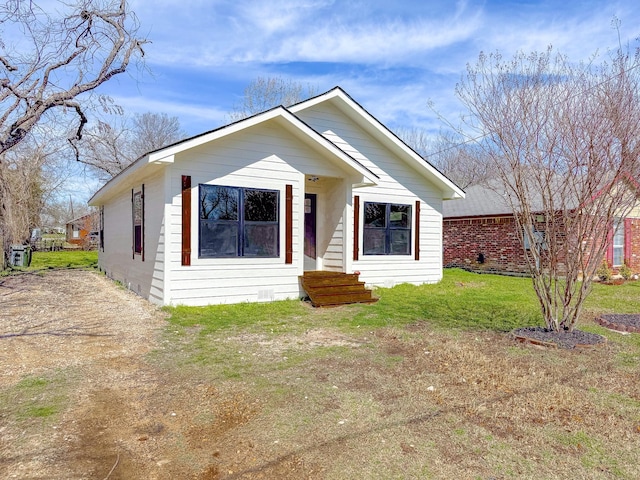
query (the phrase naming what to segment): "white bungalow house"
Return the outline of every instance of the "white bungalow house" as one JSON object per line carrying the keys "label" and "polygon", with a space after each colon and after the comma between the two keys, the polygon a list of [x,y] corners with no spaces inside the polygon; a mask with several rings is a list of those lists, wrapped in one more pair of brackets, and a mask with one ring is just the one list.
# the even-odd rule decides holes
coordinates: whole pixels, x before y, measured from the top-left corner
{"label": "white bungalow house", "polygon": [[391,286],[405,282],[417,284],[438,282],[442,277],[442,200],[465,197],[462,190],[400,140],[338,86],[328,92],[287,108],[279,107],[149,153],[104,185],[88,202],[100,209],[99,269],[157,305],[196,305],[264,301],[302,297],[299,275],[311,270],[357,272],[367,285]]}

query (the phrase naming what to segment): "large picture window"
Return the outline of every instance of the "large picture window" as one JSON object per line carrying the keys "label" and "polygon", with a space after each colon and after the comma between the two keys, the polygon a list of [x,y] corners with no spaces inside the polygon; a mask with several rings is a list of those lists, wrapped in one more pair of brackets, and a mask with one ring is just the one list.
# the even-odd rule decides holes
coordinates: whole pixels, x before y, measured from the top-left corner
{"label": "large picture window", "polygon": [[199,255],[203,257],[279,257],[279,191],[200,184],[200,216]]}
{"label": "large picture window", "polygon": [[407,205],[386,203],[364,202],[363,255],[411,255],[411,206]]}

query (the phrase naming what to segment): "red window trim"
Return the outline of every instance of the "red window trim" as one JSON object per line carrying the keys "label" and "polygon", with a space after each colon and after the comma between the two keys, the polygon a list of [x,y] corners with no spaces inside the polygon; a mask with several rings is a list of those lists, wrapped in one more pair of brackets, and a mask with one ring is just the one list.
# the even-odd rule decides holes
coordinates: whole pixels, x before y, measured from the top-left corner
{"label": "red window trim", "polygon": [[181,193],[182,197],[181,243],[181,262],[182,266],[191,266],[191,176],[182,175],[182,189]]}
{"label": "red window trim", "polygon": [[359,221],[360,213],[360,198],[356,195],[354,198],[354,207],[353,205],[354,213],[353,241],[353,260],[356,261],[359,259],[359,227],[360,219]]}
{"label": "red window trim", "polygon": [[285,200],[285,264],[293,264],[293,186],[288,184],[286,185]]}

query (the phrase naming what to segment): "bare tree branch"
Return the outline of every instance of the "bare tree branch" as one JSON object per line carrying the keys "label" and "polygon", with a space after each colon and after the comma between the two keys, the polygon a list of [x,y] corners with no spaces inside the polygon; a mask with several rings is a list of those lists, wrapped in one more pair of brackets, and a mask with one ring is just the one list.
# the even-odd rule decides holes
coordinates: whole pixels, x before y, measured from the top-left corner
{"label": "bare tree branch", "polygon": [[237,121],[251,116],[281,105],[287,107],[316,95],[318,91],[317,87],[311,85],[307,85],[278,77],[258,77],[245,88],[243,97],[239,103],[234,106],[233,110],[229,114],[230,121]]}
{"label": "bare tree branch", "polygon": [[94,126],[85,128],[82,140],[73,143],[78,150],[75,154],[80,155],[80,161],[88,166],[101,179],[106,181],[114,176],[140,157],[149,152],[179,141],[186,137],[186,133],[182,131],[178,118],[162,114],[148,112],[130,117],[122,115],[115,115],[103,120],[98,119]]}
{"label": "bare tree branch", "polygon": [[[0,25],[10,30],[13,43],[21,46],[9,48],[3,41],[0,52],[0,113],[0,154],[12,148],[21,142],[47,111],[56,108],[70,108],[78,115],[79,123],[71,142],[81,138],[86,119],[81,106],[75,99],[84,93],[92,91],[113,77],[124,72],[134,57],[143,55],[142,45],[147,41],[136,36],[138,27],[136,17],[128,8],[126,1],[102,0],[82,0],[75,5],[59,2],[60,8],[65,12],[61,18],[54,18],[45,12],[33,1],[13,0],[0,7]],[[13,35],[20,35],[20,42],[14,41]]]}
{"label": "bare tree branch", "polygon": [[463,189],[482,182],[488,177],[488,169],[489,163],[482,150],[475,144],[466,143],[463,137],[453,132],[448,131],[442,132],[436,137],[429,136],[424,130],[413,128],[399,129],[397,133],[401,139],[421,156],[433,165]]}

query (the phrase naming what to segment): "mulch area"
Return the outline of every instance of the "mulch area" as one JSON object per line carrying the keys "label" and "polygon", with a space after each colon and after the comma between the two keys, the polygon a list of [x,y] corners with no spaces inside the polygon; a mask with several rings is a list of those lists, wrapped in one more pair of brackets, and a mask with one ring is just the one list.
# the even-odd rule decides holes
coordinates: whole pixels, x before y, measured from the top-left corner
{"label": "mulch area", "polygon": [[[604,345],[606,342],[606,338],[600,335],[579,330],[559,332],[550,331],[542,327],[527,327],[517,329],[512,332],[515,339],[520,342],[527,343],[543,347],[572,349],[577,348],[590,348]],[[635,333],[640,333],[640,314],[604,314],[594,320],[599,324],[609,329],[622,332]]]}
{"label": "mulch area", "polygon": [[606,328],[623,332],[640,333],[640,314],[603,314],[595,321]]}
{"label": "mulch area", "polygon": [[591,348],[604,345],[606,342],[606,338],[600,335],[579,330],[555,332],[542,327],[527,327],[514,330],[513,335],[516,340],[523,343],[527,343],[542,347],[572,349],[577,348]]}

